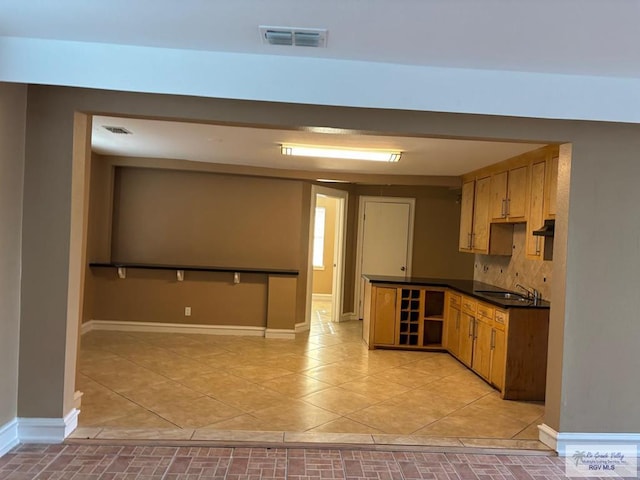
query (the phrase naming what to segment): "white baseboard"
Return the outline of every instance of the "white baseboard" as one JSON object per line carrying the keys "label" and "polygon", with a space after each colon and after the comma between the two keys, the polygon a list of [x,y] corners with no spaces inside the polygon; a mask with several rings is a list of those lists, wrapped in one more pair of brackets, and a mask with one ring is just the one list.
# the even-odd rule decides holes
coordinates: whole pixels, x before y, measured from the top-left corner
{"label": "white baseboard", "polygon": [[80,329],[80,335],[84,335],[94,329],[93,326],[93,320],[89,320],[89,321],[82,323]]}
{"label": "white baseboard", "polygon": [[346,313],[342,313],[340,322],[349,321],[358,320],[358,317],[356,313],[354,312],[344,312]]}
{"label": "white baseboard", "polygon": [[310,323],[308,322],[302,322],[304,323],[299,323],[295,325],[295,333],[305,332],[310,330]]}
{"label": "white baseboard", "polygon": [[75,430],[77,426],[79,410],[74,408],[63,418],[17,418],[18,434],[18,438],[21,443],[60,443],[70,434]]}
{"label": "white baseboard", "polygon": [[265,331],[265,338],[272,339],[295,339],[295,335],[296,329],[273,329],[267,328]]}
{"label": "white baseboard", "polygon": [[19,443],[18,430],[18,421],[15,417],[14,419],[1,426],[0,427],[0,458],[8,452]]}
{"label": "white baseboard", "polygon": [[222,325],[177,324],[173,323],[142,322],[107,320],[90,320],[82,325],[82,334],[95,330],[121,331],[140,332],[165,333],[204,334],[213,335],[265,336],[265,327]]}
{"label": "white baseboard", "polygon": [[539,440],[543,443],[556,451],[559,456],[566,456],[566,446],[571,444],[592,445],[596,446],[605,444],[610,445],[626,445],[633,444],[640,445],[640,433],[598,433],[576,432],[558,432],[546,424],[538,425],[539,433]]}
{"label": "white baseboard", "polygon": [[333,300],[333,296],[331,293],[327,294],[319,293],[312,293],[312,300],[323,301],[331,301]]}

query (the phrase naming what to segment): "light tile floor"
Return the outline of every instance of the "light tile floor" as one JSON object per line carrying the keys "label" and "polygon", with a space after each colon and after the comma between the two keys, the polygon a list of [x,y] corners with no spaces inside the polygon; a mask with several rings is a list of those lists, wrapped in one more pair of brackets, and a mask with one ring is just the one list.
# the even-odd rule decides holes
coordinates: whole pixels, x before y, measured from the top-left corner
{"label": "light tile floor", "polygon": [[365,434],[375,443],[421,444],[420,439],[431,438],[436,445],[445,437],[473,439],[482,446],[542,448],[536,441],[544,407],[542,403],[502,401],[497,392],[446,353],[385,350],[368,350],[361,340],[361,322],[330,323],[330,304],[316,303],[314,307],[314,320],[309,334],[298,334],[296,340],[277,340],[252,337],[92,331],[82,337],[77,388],[84,393],[76,437],[119,438],[128,436],[122,428],[137,429],[132,438],[218,438],[220,431],[306,432],[308,439],[311,433],[338,433]]}

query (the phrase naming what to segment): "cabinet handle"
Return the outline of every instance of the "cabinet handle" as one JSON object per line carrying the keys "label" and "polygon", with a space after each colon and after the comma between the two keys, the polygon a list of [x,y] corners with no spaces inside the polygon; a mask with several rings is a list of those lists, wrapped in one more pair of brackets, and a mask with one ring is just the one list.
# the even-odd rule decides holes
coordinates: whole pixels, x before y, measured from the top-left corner
{"label": "cabinet handle", "polygon": [[469,328],[468,336],[471,337],[473,337],[474,324],[475,320],[473,317],[470,317]]}
{"label": "cabinet handle", "polygon": [[506,216],[508,217],[510,214],[510,198],[506,199]]}
{"label": "cabinet handle", "polygon": [[468,233],[468,249],[472,249],[472,232]]}
{"label": "cabinet handle", "polygon": [[478,332],[477,321],[474,317],[473,328],[473,338],[474,340],[477,339]]}
{"label": "cabinet handle", "polygon": [[476,234],[475,233],[471,233],[471,247],[469,248],[473,249],[474,247],[475,242],[475,238]]}
{"label": "cabinet handle", "polygon": [[506,217],[506,199],[503,199],[502,201],[501,212],[501,216],[502,218]]}
{"label": "cabinet handle", "polygon": [[540,237],[538,236],[536,236],[536,255],[540,255],[541,251],[539,244],[540,240]]}
{"label": "cabinet handle", "polygon": [[495,349],[495,333],[496,333],[495,329],[492,329],[491,334],[491,336],[490,349],[493,350]]}

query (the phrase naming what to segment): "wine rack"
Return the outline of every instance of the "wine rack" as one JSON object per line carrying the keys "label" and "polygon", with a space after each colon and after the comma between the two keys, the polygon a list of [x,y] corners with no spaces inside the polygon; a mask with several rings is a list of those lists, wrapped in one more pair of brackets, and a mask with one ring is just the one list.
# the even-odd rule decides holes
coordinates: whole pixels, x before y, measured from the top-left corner
{"label": "wine rack", "polygon": [[400,289],[400,307],[399,330],[398,345],[419,346],[421,328],[420,330],[421,312],[421,307],[423,295],[423,291],[419,289]]}
{"label": "wine rack", "polygon": [[414,288],[398,288],[397,330],[396,343],[399,346],[419,348],[442,348],[442,342],[444,315],[444,289]]}

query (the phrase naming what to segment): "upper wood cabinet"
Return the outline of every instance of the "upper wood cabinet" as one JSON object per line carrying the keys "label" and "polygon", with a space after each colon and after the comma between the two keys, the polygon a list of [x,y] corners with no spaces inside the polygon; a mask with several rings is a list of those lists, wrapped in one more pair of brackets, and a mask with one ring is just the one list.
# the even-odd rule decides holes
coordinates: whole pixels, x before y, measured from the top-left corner
{"label": "upper wood cabinet", "polygon": [[554,219],[556,212],[556,205],[558,182],[558,169],[559,157],[554,154],[548,163],[545,190],[545,198],[544,219]]}
{"label": "upper wood cabinet", "polygon": [[531,171],[529,193],[529,214],[527,223],[526,252],[527,257],[532,258],[541,258],[544,245],[544,237],[533,235],[532,232],[543,227],[544,215],[543,209],[545,194],[545,185],[547,164],[546,159],[532,164]]}
{"label": "upper wood cabinet", "polygon": [[491,215],[491,221],[496,222],[519,222],[526,221],[526,190],[527,184],[528,166],[525,165],[493,174],[491,177],[491,191],[490,195],[491,203],[490,207]]}
{"label": "upper wood cabinet", "polygon": [[[552,252],[552,239],[532,235],[533,231],[542,228],[545,219],[555,219],[557,187],[558,157],[558,147],[548,146],[504,161],[467,174],[463,176],[461,223],[459,245],[459,251],[493,255],[512,255],[513,224],[527,222],[527,232],[525,252],[529,259],[550,259]],[[547,247],[545,257],[545,243]]]}
{"label": "upper wood cabinet", "polygon": [[490,178],[487,177],[476,180],[474,203],[472,241],[471,243],[474,251],[481,253],[488,253],[489,247],[489,205],[490,183]]}
{"label": "upper wood cabinet", "polygon": [[459,250],[463,252],[470,252],[483,254],[510,255],[512,243],[512,230],[497,227],[495,231],[491,228],[490,219],[490,207],[491,177],[487,176],[473,180],[464,183],[462,188],[460,234],[459,239]]}
{"label": "upper wood cabinet", "polygon": [[459,250],[471,252],[472,248],[473,220],[474,195],[475,189],[475,180],[464,182],[462,187],[461,206],[460,228],[459,239]]}

